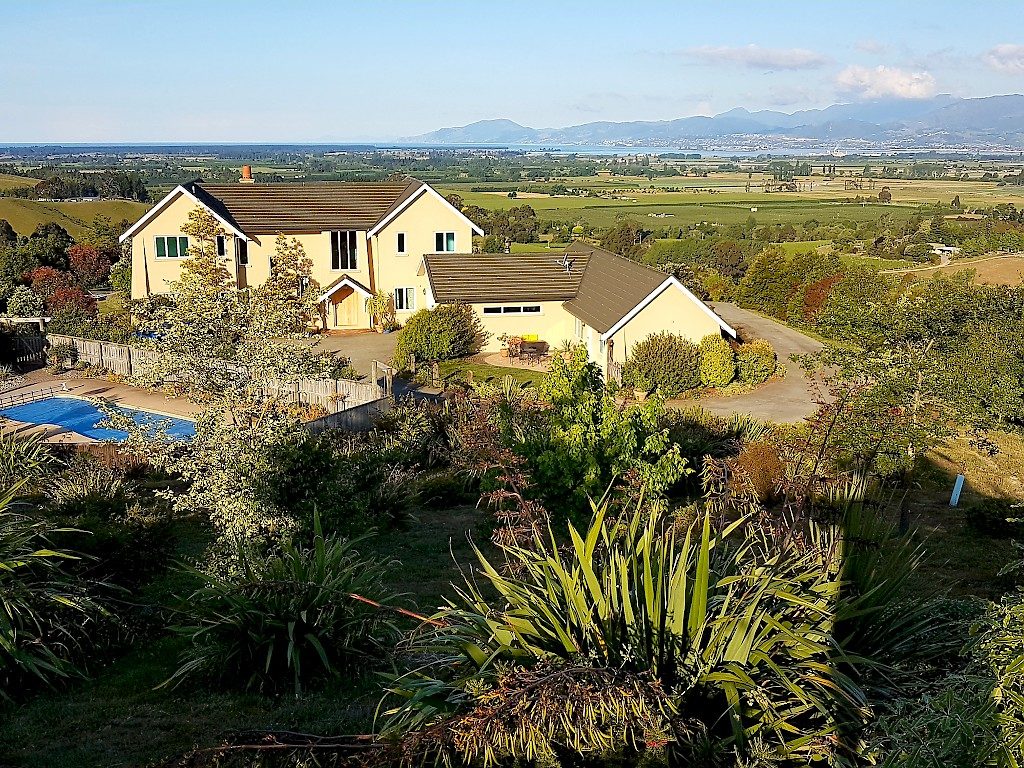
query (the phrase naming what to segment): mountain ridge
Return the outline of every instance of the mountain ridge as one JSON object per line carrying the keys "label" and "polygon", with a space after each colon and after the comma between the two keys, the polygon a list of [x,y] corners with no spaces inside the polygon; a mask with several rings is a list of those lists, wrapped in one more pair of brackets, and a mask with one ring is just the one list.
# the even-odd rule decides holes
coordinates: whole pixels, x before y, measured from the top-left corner
{"label": "mountain ridge", "polygon": [[790,113],[768,110],[750,111],[740,106],[713,116],[694,116],[668,120],[598,121],[559,128],[533,128],[505,118],[483,120],[461,126],[443,128],[402,140],[438,144],[556,144],[561,145],[646,144],[652,146],[689,144],[697,148],[705,144],[768,141],[781,145],[797,144],[824,146],[846,141],[868,148],[889,146],[946,147],[953,146],[1024,149],[1024,94],[1007,94],[968,99],[942,94],[927,99],[877,100],[835,104],[820,109],[800,110]]}

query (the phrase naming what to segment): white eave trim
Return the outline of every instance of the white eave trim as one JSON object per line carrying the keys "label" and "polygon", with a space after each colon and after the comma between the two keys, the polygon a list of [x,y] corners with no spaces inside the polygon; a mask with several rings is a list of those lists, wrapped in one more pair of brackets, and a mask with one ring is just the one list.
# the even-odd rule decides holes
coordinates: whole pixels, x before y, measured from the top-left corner
{"label": "white eave trim", "polygon": [[163,210],[171,202],[180,194],[184,194],[197,205],[202,207],[208,211],[229,231],[244,240],[251,240],[243,232],[226,220],[201,201],[184,186],[180,185],[172,190],[119,238],[119,242],[123,242],[130,238]]}
{"label": "white eave trim", "polygon": [[601,341],[607,341],[666,290],[671,287],[675,287],[680,290],[704,312],[716,322],[720,328],[733,338],[737,338],[737,332],[704,302],[690,291],[676,277],[669,277],[600,337]]}
{"label": "white eave trim", "polygon": [[350,277],[346,276],[340,280],[328,290],[323,293],[317,300],[319,302],[325,301],[329,298],[339,289],[347,286],[369,298],[373,295],[357,282]]}
{"label": "white eave trim", "polygon": [[482,236],[484,232],[431,186],[424,182],[421,187],[393,211],[373,226],[367,233],[368,238],[377,234],[399,215],[403,211],[422,196],[425,192],[430,194],[469,224],[472,230]]}

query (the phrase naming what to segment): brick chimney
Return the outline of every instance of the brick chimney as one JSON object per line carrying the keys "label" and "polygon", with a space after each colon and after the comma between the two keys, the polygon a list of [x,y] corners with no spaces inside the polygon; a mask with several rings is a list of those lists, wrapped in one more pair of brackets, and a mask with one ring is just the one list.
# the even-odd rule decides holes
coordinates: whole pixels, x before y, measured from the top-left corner
{"label": "brick chimney", "polygon": [[247,184],[251,184],[255,182],[252,176],[252,170],[250,165],[243,165],[241,171],[241,177],[239,180],[240,183]]}

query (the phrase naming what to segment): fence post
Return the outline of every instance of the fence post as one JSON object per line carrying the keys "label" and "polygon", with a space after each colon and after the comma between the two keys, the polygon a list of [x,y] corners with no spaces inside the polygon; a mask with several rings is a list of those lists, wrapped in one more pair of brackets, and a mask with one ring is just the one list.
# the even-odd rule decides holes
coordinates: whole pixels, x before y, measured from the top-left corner
{"label": "fence post", "polygon": [[435,361],[431,363],[431,378],[432,386],[436,387],[440,387],[440,369],[439,362]]}
{"label": "fence post", "polygon": [[417,371],[416,364],[416,359],[415,354],[411,353],[409,354],[408,363],[410,372],[415,375]]}
{"label": "fence post", "polygon": [[393,386],[394,368],[389,367],[386,372],[385,377],[384,396],[389,398],[393,393]]}

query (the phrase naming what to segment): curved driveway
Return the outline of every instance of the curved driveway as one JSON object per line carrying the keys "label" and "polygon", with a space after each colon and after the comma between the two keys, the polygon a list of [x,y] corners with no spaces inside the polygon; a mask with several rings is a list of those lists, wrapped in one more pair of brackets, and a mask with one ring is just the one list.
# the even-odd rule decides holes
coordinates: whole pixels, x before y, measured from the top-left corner
{"label": "curved driveway", "polygon": [[674,401],[670,402],[670,407],[687,407],[695,404],[720,415],[743,413],[762,419],[782,423],[798,422],[816,410],[815,395],[812,391],[813,383],[792,356],[817,352],[823,347],[822,343],[786,325],[731,303],[719,302],[711,304],[716,312],[737,331],[743,342],[762,337],[774,346],[780,362],[787,366],[784,378],[771,381],[749,393],[726,397],[711,397]]}

